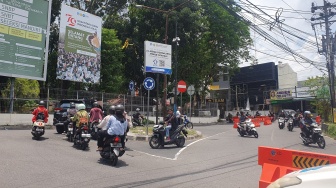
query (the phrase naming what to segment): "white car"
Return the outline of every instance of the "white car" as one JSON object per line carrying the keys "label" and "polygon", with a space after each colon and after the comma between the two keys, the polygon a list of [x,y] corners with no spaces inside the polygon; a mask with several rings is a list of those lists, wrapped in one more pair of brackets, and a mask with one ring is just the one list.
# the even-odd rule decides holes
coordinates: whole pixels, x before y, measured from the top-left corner
{"label": "white car", "polygon": [[331,164],[333,165],[328,165],[308,168],[292,172],[280,178],[274,182],[270,184],[267,188],[282,188],[286,187],[293,188],[319,188],[317,187],[326,188],[335,188],[336,186],[336,164]]}

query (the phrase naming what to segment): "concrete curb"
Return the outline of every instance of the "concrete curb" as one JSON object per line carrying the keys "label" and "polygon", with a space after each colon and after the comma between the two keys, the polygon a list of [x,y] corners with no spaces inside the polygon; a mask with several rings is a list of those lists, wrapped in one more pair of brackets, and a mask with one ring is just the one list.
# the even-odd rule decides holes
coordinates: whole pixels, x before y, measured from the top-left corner
{"label": "concrete curb", "polygon": [[[0,125],[0,130],[28,130],[32,129],[32,125]],[[52,125],[45,125],[45,128],[48,129],[54,129]]]}
{"label": "concrete curb", "polygon": [[[141,141],[146,141],[148,142],[152,135],[136,135],[132,133],[128,133],[127,137],[129,141],[130,140]],[[200,131],[196,131],[197,133],[197,135],[195,136],[189,136],[185,139],[187,140],[190,140],[202,138],[202,133]]]}

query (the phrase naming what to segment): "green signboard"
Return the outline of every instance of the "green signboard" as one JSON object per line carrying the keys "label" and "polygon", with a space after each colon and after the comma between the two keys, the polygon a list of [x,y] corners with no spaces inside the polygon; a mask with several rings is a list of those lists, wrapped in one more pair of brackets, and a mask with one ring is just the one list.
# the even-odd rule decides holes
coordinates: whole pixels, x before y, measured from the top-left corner
{"label": "green signboard", "polygon": [[45,80],[46,78],[47,53],[44,53],[48,44],[48,39],[47,35],[49,27],[49,23],[51,4],[51,0],[0,0],[0,75],[11,77],[18,77],[39,80]]}

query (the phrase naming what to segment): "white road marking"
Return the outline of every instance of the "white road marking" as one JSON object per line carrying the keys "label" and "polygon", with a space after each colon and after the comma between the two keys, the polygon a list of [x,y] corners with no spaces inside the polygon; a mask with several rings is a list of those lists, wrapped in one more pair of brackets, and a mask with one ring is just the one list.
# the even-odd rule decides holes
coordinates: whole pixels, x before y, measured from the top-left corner
{"label": "white road marking", "polygon": [[177,160],[179,155],[186,149],[190,146],[200,141],[202,141],[209,138],[228,132],[228,131],[224,132],[218,133],[217,134],[210,136],[200,139],[197,140],[189,144],[181,149],[176,153],[174,158],[163,157],[161,156],[155,155],[140,151],[134,150],[133,151],[137,152],[150,156],[164,159],[171,160]]}

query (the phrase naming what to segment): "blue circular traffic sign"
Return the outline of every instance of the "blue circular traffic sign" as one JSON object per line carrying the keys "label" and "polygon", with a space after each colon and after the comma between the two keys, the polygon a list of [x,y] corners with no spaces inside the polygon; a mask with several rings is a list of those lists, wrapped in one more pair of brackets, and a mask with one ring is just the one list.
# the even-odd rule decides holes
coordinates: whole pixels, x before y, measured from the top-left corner
{"label": "blue circular traffic sign", "polygon": [[148,77],[146,78],[145,78],[143,83],[144,87],[146,90],[150,90],[154,89],[155,85],[155,82],[153,78],[149,77]]}
{"label": "blue circular traffic sign", "polygon": [[129,88],[132,92],[134,89],[134,82],[131,80],[129,83]]}

